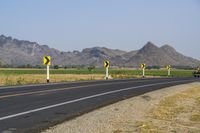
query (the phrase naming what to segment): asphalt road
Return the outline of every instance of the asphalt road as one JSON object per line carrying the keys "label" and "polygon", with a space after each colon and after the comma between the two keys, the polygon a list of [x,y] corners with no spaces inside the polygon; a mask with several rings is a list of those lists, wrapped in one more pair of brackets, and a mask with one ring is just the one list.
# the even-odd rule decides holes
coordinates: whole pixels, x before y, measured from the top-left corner
{"label": "asphalt road", "polygon": [[194,82],[200,80],[195,78],[156,78],[152,79],[128,79],[118,80],[96,81],[79,82],[67,83],[63,83],[43,85],[24,86],[14,87],[5,87],[0,88],[0,132],[5,133],[24,133],[38,132],[49,127],[87,112],[106,105],[120,100],[139,95],[152,91],[175,85]]}

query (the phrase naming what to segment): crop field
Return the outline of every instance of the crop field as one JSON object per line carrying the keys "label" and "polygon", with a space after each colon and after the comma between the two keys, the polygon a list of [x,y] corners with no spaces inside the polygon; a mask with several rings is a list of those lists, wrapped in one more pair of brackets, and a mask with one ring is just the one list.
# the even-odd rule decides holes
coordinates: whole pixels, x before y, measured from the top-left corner
{"label": "crop field", "polygon": [[[0,85],[3,86],[13,85],[32,84],[45,83],[46,81],[46,70],[44,69],[23,69],[5,68],[1,68],[0,71]],[[63,82],[70,81],[91,80],[99,80],[104,79],[105,73],[105,69],[94,69],[90,71],[87,69],[51,69],[50,72],[50,81],[53,82]],[[142,74],[142,70],[138,69],[109,69],[109,76],[110,74],[112,78],[124,78],[141,77]],[[167,70],[163,69],[164,70],[146,70],[144,74],[148,77],[167,77]],[[171,77],[191,77],[193,71],[191,70],[172,70],[171,73]]]}

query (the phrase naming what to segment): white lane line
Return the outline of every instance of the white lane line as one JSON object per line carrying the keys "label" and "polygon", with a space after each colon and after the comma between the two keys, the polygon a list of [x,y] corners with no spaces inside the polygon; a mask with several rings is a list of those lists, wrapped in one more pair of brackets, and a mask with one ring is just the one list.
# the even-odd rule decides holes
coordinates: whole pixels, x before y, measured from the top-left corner
{"label": "white lane line", "polygon": [[60,103],[52,105],[39,108],[23,112],[14,114],[13,115],[3,116],[5,117],[0,117],[0,121],[12,118],[19,116],[22,116],[23,115],[32,113],[44,110],[52,108],[57,107],[64,105],[71,104],[69,103],[74,103],[80,101],[82,101],[88,99],[97,97],[106,95],[115,93],[125,91],[134,89],[138,88],[149,87],[159,85],[161,85],[173,83],[177,83],[191,81],[195,81],[193,80],[183,80],[181,81],[173,81],[169,82],[159,83],[152,84],[139,86],[126,88],[118,90],[105,92],[106,93],[100,93],[98,94],[85,97],[73,100]]}
{"label": "white lane line", "polygon": [[[147,80],[158,79],[156,78],[144,78],[146,79],[142,78],[131,78],[127,79],[120,79],[104,80],[100,80],[84,81],[80,81],[76,82],[78,81],[66,82],[55,83],[43,84],[37,84],[33,85],[35,84],[29,85],[13,86],[0,86],[0,90],[7,89],[23,88],[30,87],[38,87],[42,86],[41,87],[45,86],[58,85],[63,85],[74,84],[81,83],[79,84],[84,83],[95,83],[95,82],[100,84],[101,82],[105,83],[106,82],[110,83],[114,83],[118,81],[123,81],[121,82],[126,81],[140,81],[145,80],[143,81]],[[162,79],[171,79],[169,78],[159,78]]]}
{"label": "white lane line", "polygon": [[27,92],[25,91],[13,93],[5,95],[1,94],[0,99],[12,97],[22,96],[27,95],[36,94],[40,93],[39,94],[43,93],[52,92],[61,91],[75,89],[89,87],[101,86],[108,85],[113,85],[125,83],[129,83],[132,82],[130,83],[138,82],[138,83],[151,81],[153,80],[149,79],[147,80],[136,80],[138,81],[134,80],[126,81],[115,82],[101,83],[89,85],[76,86],[72,87],[62,88],[54,89],[42,90],[38,90]]}

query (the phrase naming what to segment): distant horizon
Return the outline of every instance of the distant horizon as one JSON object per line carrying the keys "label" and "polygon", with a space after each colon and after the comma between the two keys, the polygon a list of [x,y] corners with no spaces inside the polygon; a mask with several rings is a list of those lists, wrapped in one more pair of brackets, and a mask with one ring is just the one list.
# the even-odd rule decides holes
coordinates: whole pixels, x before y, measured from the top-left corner
{"label": "distant horizon", "polygon": [[127,49],[112,48],[105,46],[98,46],[96,45],[88,47],[84,47],[81,49],[68,50],[64,50],[51,46],[47,44],[43,44],[39,42],[33,40],[19,39],[8,35],[8,36],[4,34],[0,34],[0,36],[2,35],[7,37],[11,37],[12,39],[16,39],[20,41],[28,41],[38,43],[40,45],[46,45],[50,48],[56,49],[62,52],[72,52],[77,51],[81,52],[83,50],[87,48],[93,48],[95,47],[106,48],[114,50],[119,50],[127,52],[129,52],[141,49],[143,47],[149,42],[152,42],[155,46],[159,47],[159,48],[163,46],[168,45],[172,47],[178,52],[186,56],[191,57],[195,59],[196,59],[200,60],[200,57],[199,59],[190,55],[188,55],[185,53],[181,52],[178,50],[172,45],[166,43],[158,45],[155,43],[151,41],[146,41],[146,43],[140,45],[140,47],[135,49],[125,50]]}
{"label": "distant horizon", "polygon": [[8,37],[12,37],[10,38],[15,39],[19,41],[28,41],[32,43],[36,43],[41,46],[45,46],[45,45],[49,47],[50,48],[58,50],[61,52],[73,52],[77,51],[81,52],[85,49],[90,48],[97,48],[95,47],[100,48],[105,48],[113,50],[118,50],[126,52],[136,51],[142,49],[147,43],[151,43],[158,47],[159,48],[160,48],[167,45],[173,48],[179,53],[184,55],[185,56],[191,57],[195,59],[197,59],[197,58],[190,56],[187,55],[176,50],[176,48],[175,48],[169,44],[166,44],[159,46],[153,42],[152,41],[148,41],[144,44],[138,49],[134,49],[130,50],[129,51],[115,48],[111,48],[103,46],[96,46],[90,47],[86,47],[80,50],[63,51],[53,47],[51,47],[47,44],[48,45],[44,44],[40,44],[39,42],[29,40],[19,39],[11,36],[7,36],[3,34],[0,34],[0,36],[4,36],[8,38]]}
{"label": "distant horizon", "polygon": [[103,47],[128,51],[140,49],[146,42],[150,41],[159,47],[163,45],[167,44],[175,48],[179,52],[183,54],[200,60],[200,56],[199,52],[200,46],[200,25],[199,27],[200,19],[200,0],[170,0],[166,1],[154,0],[149,1],[143,0],[108,0],[110,1],[104,0],[99,1],[85,0],[69,1],[61,0],[57,1],[49,0],[21,0],[19,1],[5,0],[1,2],[0,9],[1,21],[0,22],[1,34],[22,40],[35,41],[42,45],[48,45],[49,47],[57,49],[61,51],[80,51],[85,48],[97,47]]}

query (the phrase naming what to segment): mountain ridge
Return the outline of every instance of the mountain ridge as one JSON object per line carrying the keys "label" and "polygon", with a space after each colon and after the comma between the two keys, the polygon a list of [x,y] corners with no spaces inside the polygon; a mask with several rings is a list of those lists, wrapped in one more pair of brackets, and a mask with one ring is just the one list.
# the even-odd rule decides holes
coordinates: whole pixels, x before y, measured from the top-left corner
{"label": "mountain ridge", "polygon": [[40,45],[40,43],[23,40],[14,39],[11,37],[7,37],[3,35],[0,35],[0,65],[5,64],[16,66],[24,65],[28,64],[33,65],[42,65],[43,56],[46,55],[52,56],[52,65],[68,66],[69,65],[83,65],[87,66],[92,65],[102,67],[102,62],[105,60],[110,60],[112,66],[125,67],[139,66],[141,63],[145,63],[150,66],[164,66],[168,64],[175,66],[186,66],[195,67],[200,66],[200,61],[196,59],[189,57],[185,56],[182,54],[176,51],[173,47],[168,44],[161,47],[156,46],[155,44],[150,41],[139,50],[125,51],[117,49],[111,49],[104,47],[98,47],[86,48],[81,51],[74,51],[70,52],[60,51],[54,48],[51,48],[47,45]]}

